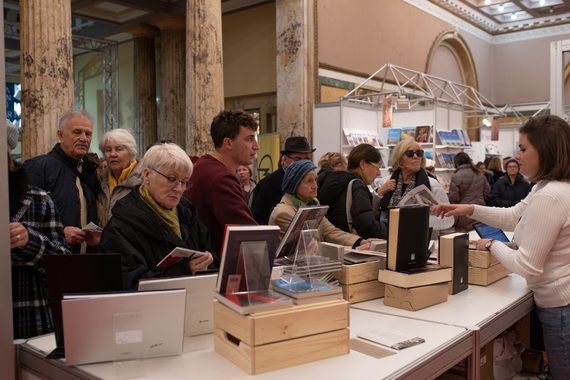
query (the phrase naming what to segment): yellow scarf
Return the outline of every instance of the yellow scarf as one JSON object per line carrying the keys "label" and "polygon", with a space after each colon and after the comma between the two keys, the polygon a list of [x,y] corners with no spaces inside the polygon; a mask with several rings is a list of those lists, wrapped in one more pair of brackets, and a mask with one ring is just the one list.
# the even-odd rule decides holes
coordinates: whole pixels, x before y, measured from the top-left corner
{"label": "yellow scarf", "polygon": [[168,226],[172,228],[172,229],[181,240],[182,238],[178,216],[177,209],[175,206],[173,209],[167,209],[159,205],[152,197],[145,186],[141,185],[139,189],[139,193],[141,197],[150,208],[159,216],[163,219]]}
{"label": "yellow scarf", "polygon": [[118,179],[115,178],[111,170],[109,170],[108,177],[108,182],[109,194],[112,194],[115,187],[120,183],[127,179],[137,164],[137,160],[133,160],[129,166],[127,168],[123,169]]}

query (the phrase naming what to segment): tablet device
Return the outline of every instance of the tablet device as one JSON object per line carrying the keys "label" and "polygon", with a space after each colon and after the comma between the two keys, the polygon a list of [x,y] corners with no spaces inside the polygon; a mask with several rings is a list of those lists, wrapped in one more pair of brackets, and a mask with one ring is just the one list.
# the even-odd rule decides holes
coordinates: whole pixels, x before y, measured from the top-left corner
{"label": "tablet device", "polygon": [[475,230],[480,237],[484,239],[492,239],[500,241],[504,243],[509,243],[510,241],[504,232],[504,231],[498,228],[494,227],[481,223],[475,223],[473,226]]}

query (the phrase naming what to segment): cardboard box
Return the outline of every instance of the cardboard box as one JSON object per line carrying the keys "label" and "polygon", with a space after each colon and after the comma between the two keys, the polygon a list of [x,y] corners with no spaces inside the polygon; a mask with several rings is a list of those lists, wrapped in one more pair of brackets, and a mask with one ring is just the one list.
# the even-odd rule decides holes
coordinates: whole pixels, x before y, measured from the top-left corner
{"label": "cardboard box", "polygon": [[499,263],[498,263],[488,268],[469,267],[469,271],[468,278],[469,284],[484,286],[487,286],[509,275],[510,273],[506,268]]}
{"label": "cardboard box", "polygon": [[361,302],[384,297],[385,285],[377,280],[372,280],[353,284],[341,284],[344,299],[352,304],[353,303]]}
{"label": "cardboard box", "polygon": [[219,302],[214,302],[214,350],[250,374],[255,374],[349,353],[349,303],[343,300],[303,305],[296,305],[291,308],[248,315],[239,314]]}
{"label": "cardboard box", "polygon": [[385,305],[407,310],[415,311],[437,304],[447,301],[448,295],[448,285],[446,281],[442,283],[412,288],[403,288],[391,285],[385,285],[384,303]]}
{"label": "cardboard box", "polygon": [[474,250],[470,249],[468,258],[469,266],[473,267],[484,268],[488,268],[499,263],[497,259],[492,255],[490,251],[482,251]]}

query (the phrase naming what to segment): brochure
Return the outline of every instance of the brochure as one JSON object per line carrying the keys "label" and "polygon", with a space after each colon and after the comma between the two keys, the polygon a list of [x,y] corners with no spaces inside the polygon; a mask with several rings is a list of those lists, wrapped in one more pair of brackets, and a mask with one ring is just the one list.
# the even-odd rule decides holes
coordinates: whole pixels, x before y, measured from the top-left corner
{"label": "brochure", "polygon": [[372,342],[398,350],[410,347],[419,344],[424,343],[425,339],[418,337],[387,327],[379,327],[365,332],[358,335],[358,337]]}
{"label": "brochure", "polygon": [[414,188],[402,198],[398,204],[398,206],[417,204],[421,205],[434,206],[439,204],[433,193],[424,185],[419,186]]}

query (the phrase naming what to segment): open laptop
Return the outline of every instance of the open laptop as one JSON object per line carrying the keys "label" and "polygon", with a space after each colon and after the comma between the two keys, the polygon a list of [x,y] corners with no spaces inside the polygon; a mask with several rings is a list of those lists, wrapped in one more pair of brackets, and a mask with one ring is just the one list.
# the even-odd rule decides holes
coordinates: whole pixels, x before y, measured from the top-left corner
{"label": "open laptop", "polygon": [[64,358],[64,341],[61,308],[62,294],[67,293],[79,293],[100,292],[119,291],[123,290],[120,253],[109,253],[107,254],[81,254],[59,255],[43,255],[42,259],[46,273],[46,279],[48,291],[48,301],[52,316],[56,341],[56,349],[46,357],[51,359]]}
{"label": "open laptop", "polygon": [[500,241],[504,243],[510,243],[509,239],[504,232],[504,231],[498,228],[494,227],[481,223],[475,223],[473,226],[478,235],[483,239],[492,239]]}
{"label": "open laptop", "polygon": [[144,279],[139,281],[138,291],[174,289],[186,289],[186,311],[184,327],[184,336],[194,336],[213,332],[213,292],[216,290],[217,274],[203,275],[154,279]]}
{"label": "open laptop", "polygon": [[186,293],[184,289],[160,291],[65,295],[62,304],[66,364],[75,365],[108,361],[118,361],[181,354],[183,349],[183,336]]}

